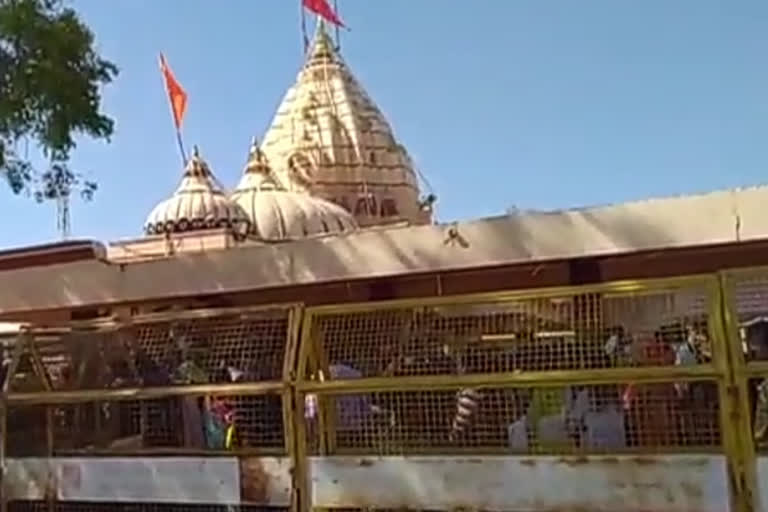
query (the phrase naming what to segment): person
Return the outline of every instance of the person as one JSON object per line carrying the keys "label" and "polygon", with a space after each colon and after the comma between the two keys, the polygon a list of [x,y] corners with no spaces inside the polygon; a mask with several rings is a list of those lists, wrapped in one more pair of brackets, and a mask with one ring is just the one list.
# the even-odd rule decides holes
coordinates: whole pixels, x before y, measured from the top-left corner
{"label": "person", "polygon": [[203,424],[206,448],[213,450],[224,450],[232,448],[234,439],[235,417],[235,411],[230,402],[224,398],[213,396],[205,396],[204,401]]}
{"label": "person", "polygon": [[[185,447],[190,448],[201,448],[205,445],[204,434],[204,420],[198,397],[194,396],[185,396],[180,399],[183,431],[183,442]],[[198,362],[192,357],[187,357],[183,361],[176,369],[173,376],[173,382],[176,384],[204,384],[209,382],[209,377]]]}
{"label": "person", "polygon": [[601,385],[592,387],[587,390],[586,407],[574,408],[570,414],[584,425],[580,434],[580,445],[585,448],[607,450],[623,449],[626,445],[626,436],[624,416],[619,397],[619,388],[615,385]]}
{"label": "person", "polygon": [[[379,412],[378,408],[372,404],[369,396],[357,394],[343,395],[335,398],[336,406],[336,422],[337,440],[343,445],[344,440],[363,428],[375,413]],[[319,408],[317,394],[308,394],[305,398],[305,420],[308,426],[308,433],[311,438],[316,434]],[[351,366],[343,364],[331,364],[329,368],[330,378],[335,379],[354,379],[363,377],[363,373]]]}
{"label": "person", "polygon": [[[750,383],[750,398],[753,422],[753,432],[756,448],[760,450],[768,449],[768,379],[756,379]],[[745,323],[745,339],[748,352],[748,360],[768,360],[768,320],[761,317]]]}
{"label": "person", "polygon": [[[654,384],[630,385],[624,390],[623,399],[626,416],[627,443],[631,446],[643,446],[648,447],[673,446],[678,438],[678,419],[679,413],[677,391],[674,383],[652,383]],[[676,355],[669,343],[657,332],[653,339],[638,340],[637,357],[640,364],[651,366],[670,366],[674,364]]]}

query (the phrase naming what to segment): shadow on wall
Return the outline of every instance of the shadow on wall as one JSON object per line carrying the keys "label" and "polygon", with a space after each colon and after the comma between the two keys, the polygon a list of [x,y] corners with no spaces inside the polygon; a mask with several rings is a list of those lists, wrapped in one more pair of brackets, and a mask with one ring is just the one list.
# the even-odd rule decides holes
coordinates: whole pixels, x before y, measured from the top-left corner
{"label": "shadow on wall", "polygon": [[[182,254],[173,258],[120,265],[109,265],[94,261],[20,269],[0,273],[0,314],[27,309],[65,308],[96,304],[236,292],[272,287],[435,271],[443,271],[579,257],[586,254],[601,255],[652,249],[733,241],[737,237],[730,195],[719,193],[706,196],[651,201],[583,210],[503,216],[458,224],[363,230],[355,233],[238,249]],[[748,208],[753,212],[761,211],[750,204],[766,199],[766,188],[750,192]],[[741,225],[752,229],[751,239],[762,236],[761,225],[742,218]],[[449,234],[452,228],[459,234],[462,243],[453,243]]]}

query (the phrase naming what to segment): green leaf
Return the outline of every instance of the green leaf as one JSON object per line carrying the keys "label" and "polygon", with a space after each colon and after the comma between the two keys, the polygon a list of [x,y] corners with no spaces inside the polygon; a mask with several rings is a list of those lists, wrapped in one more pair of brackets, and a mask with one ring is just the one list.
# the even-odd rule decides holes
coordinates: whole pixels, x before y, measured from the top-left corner
{"label": "green leaf", "polygon": [[[85,180],[68,166],[71,152],[76,148],[75,136],[82,135],[108,141],[114,130],[114,121],[101,111],[101,88],[114,80],[118,73],[117,67],[96,52],[92,33],[75,12],[60,0],[0,0],[0,172],[14,193],[31,190],[38,201],[69,197],[74,189],[80,189],[83,199],[92,198],[97,184]],[[20,156],[15,149],[20,144],[32,141],[49,163],[46,169],[35,169],[26,155]]]}

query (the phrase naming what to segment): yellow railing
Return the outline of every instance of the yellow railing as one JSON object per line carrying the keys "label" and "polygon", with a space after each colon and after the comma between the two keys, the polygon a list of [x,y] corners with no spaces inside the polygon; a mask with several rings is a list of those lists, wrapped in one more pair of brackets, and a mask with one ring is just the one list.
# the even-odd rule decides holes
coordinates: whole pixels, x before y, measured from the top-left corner
{"label": "yellow railing", "polygon": [[[573,465],[587,464],[596,483],[607,477],[619,489],[645,479],[668,510],[703,510],[721,498],[710,486],[721,465],[725,506],[738,511],[760,510],[761,451],[753,436],[755,389],[768,375],[768,360],[745,348],[744,324],[768,311],[768,271],[756,271],[539,290],[303,308],[294,306],[149,315],[122,322],[75,324],[63,331],[29,330],[5,348],[11,359],[2,410],[3,509],[32,502],[53,507],[58,500],[77,501],[87,490],[68,488],[58,468],[52,492],[19,494],[9,468],[34,458],[67,461],[128,457],[173,467],[182,459],[233,461],[240,481],[211,502],[308,510],[312,508],[443,509],[468,506],[530,509],[533,505],[492,485],[493,472],[518,471],[523,479],[529,466],[544,460],[555,481],[567,481]],[[420,475],[424,489],[436,485],[427,475],[481,460],[485,464],[465,476],[478,490],[427,492],[402,483],[407,475]],[[535,502],[542,508],[594,506],[595,511],[615,507],[598,489],[584,491],[569,502]],[[220,432],[208,429],[212,417],[220,418]],[[634,495],[619,494],[630,509]],[[370,475],[371,480],[353,480],[352,474]]]}
{"label": "yellow railing", "polygon": [[733,399],[738,402],[740,414],[733,423],[734,434],[739,436],[740,452],[734,462],[742,468],[742,486],[744,500],[756,510],[768,510],[768,268],[760,268],[725,272],[721,277],[724,300],[723,318],[733,355],[730,362],[733,384]]}
{"label": "yellow railing", "polygon": [[[595,286],[311,308],[305,312],[296,385],[299,394],[314,410],[298,430],[300,461],[315,455],[391,455],[544,454],[570,455],[696,453],[737,453],[738,439],[722,426],[732,414],[725,335],[720,322],[720,288],[714,275],[658,281],[609,283]],[[369,498],[359,491],[353,500],[340,495],[327,498],[346,507],[387,506],[365,501]],[[669,347],[687,339],[694,345],[690,359],[681,365]],[[614,434],[601,437],[589,423],[599,418],[610,422],[613,414]],[[571,411],[561,423],[562,410]],[[360,420],[359,410],[370,411]]]}
{"label": "yellow railing", "polygon": [[[130,479],[132,475],[109,474],[120,470],[115,461],[145,461],[137,467],[124,464],[127,472],[149,472],[149,482],[166,473],[190,474],[209,459],[231,473],[251,476],[220,485],[231,486],[238,495],[256,502],[268,499],[264,486],[258,483],[265,457],[288,471],[295,462],[293,386],[297,334],[301,319],[301,307],[287,306],[195,311],[145,315],[128,320],[74,323],[63,329],[29,329],[3,347],[12,355],[5,383],[0,462],[4,468],[2,507],[39,507],[47,501],[51,507],[65,493],[77,497],[91,491],[80,488],[83,470],[111,480]],[[174,489],[184,483],[170,479],[167,490],[182,503],[190,489]],[[286,508],[293,506],[291,485],[272,501]],[[188,485],[199,487],[218,475],[201,470],[199,481]],[[126,502],[118,489],[114,497],[105,496],[103,501]],[[232,500],[226,492],[212,502]],[[82,460],[97,461],[89,470]],[[39,464],[41,458],[54,464]],[[216,494],[216,486],[207,491]]]}

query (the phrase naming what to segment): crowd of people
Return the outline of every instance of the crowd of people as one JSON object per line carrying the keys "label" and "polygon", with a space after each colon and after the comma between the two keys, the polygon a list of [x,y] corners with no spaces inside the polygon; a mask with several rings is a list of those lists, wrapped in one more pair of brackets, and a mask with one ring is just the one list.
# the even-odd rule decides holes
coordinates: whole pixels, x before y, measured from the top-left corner
{"label": "crowd of people", "polygon": [[[716,381],[682,382],[584,384],[575,379],[573,385],[554,387],[465,388],[452,391],[419,390],[336,396],[333,400],[338,448],[372,449],[383,435],[400,446],[464,447],[503,446],[514,452],[556,452],[575,449],[612,451],[636,447],[714,446],[720,443],[719,395]],[[433,373],[475,373],[487,371],[491,360],[501,371],[522,373],[555,370],[581,370],[586,378],[601,369],[631,366],[674,366],[708,364],[712,357],[706,325],[665,324],[647,336],[616,326],[591,335],[564,334],[544,339],[530,333],[517,335],[514,347],[450,348],[438,332],[410,342],[419,349],[409,354],[402,344],[383,346],[389,357],[378,357],[378,363],[352,357],[332,362],[327,378],[339,379]],[[284,403],[280,397],[262,395],[230,397],[200,395],[106,403],[94,408],[86,404],[61,409],[56,417],[63,431],[73,426],[75,414],[81,422],[104,426],[112,438],[82,436],[79,445],[128,448],[175,447],[221,450],[268,444],[282,447]],[[253,382],[269,377],[263,367],[283,364],[280,360],[239,361],[201,356],[194,351],[172,351],[174,357],[160,359],[139,348],[131,353],[132,360],[112,358],[105,372],[108,387],[144,386],[157,387],[214,383]],[[749,384],[751,414],[758,448],[768,448],[768,379],[754,379]],[[758,318],[743,325],[745,355],[748,360],[768,360],[768,320]],[[305,396],[304,419],[310,439],[318,434],[319,405],[316,395]]]}

